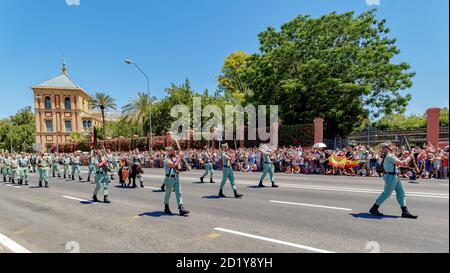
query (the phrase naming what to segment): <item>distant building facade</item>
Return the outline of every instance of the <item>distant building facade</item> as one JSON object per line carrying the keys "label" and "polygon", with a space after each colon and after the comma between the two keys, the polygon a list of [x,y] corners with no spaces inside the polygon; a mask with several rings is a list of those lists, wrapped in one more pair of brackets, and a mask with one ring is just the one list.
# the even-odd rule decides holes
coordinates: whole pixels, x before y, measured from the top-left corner
{"label": "distant building facade", "polygon": [[92,96],[90,95],[69,77],[67,68],[63,59],[60,75],[32,87],[34,94],[36,125],[36,143],[41,151],[48,151],[67,143],[71,142],[70,135],[74,132],[82,133],[86,137],[92,133],[93,128],[101,126],[101,115],[91,111]]}

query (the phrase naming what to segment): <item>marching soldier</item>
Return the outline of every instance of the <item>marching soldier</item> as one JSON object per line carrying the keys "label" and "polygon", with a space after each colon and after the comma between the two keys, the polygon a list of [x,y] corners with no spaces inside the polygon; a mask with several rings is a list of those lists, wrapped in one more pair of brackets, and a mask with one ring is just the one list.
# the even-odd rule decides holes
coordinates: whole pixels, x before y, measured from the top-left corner
{"label": "marching soldier", "polygon": [[223,178],[220,187],[219,197],[225,198],[226,197],[223,193],[223,190],[226,183],[229,178],[230,182],[232,189],[233,189],[235,198],[239,198],[243,197],[243,195],[238,193],[235,181],[233,170],[231,166],[231,158],[227,153],[229,150],[228,144],[223,144],[222,146],[223,150],[224,150],[222,154],[223,170]]}
{"label": "marching soldier", "polygon": [[100,163],[97,163],[96,168],[97,169],[95,178],[96,186],[94,190],[93,199],[94,202],[99,202],[97,196],[100,189],[103,185],[104,200],[104,203],[108,203],[107,204],[111,203],[108,197],[109,195],[109,180],[108,169],[109,163],[107,159],[106,153],[103,153],[103,156],[101,151],[98,151],[98,162]]}
{"label": "marching soldier", "polygon": [[15,184],[16,180],[18,183],[19,173],[20,173],[19,164],[16,154],[12,154],[10,163],[11,163],[10,167],[11,169],[11,180],[12,184]]}
{"label": "marching soldier", "polygon": [[389,143],[382,143],[382,150],[385,155],[382,166],[383,166],[385,171],[383,179],[385,184],[384,191],[378,198],[373,206],[370,210],[370,214],[377,216],[382,216],[384,215],[378,211],[380,207],[392,194],[394,190],[396,192],[397,200],[401,207],[402,213],[402,218],[417,219],[418,216],[411,214],[408,210],[406,203],[405,193],[402,185],[400,180],[397,175],[397,166],[407,166],[412,159],[413,155],[402,161],[395,156],[393,151],[394,149],[393,144]]}
{"label": "marching soldier", "polygon": [[57,153],[51,156],[52,168],[52,172],[53,178],[55,178],[57,174],[58,178],[61,178],[60,169],[60,164],[61,158],[59,154],[60,153]]}
{"label": "marching soldier", "polygon": [[36,173],[37,157],[34,153],[30,158],[31,170],[34,173]]}
{"label": "marching soldier", "polygon": [[3,174],[4,168],[4,151],[2,150],[0,150],[0,174],[2,174],[3,176],[4,172]]}
{"label": "marching soldier", "polygon": [[[144,188],[143,180],[143,176],[142,161],[143,161],[139,155],[139,151],[140,150],[136,149],[134,154],[131,158],[132,164],[132,171],[131,175],[133,183],[133,186],[131,187],[135,188],[137,187],[136,182],[136,178],[138,178],[139,179],[141,188]],[[130,184],[127,185],[130,186]]]}
{"label": "marching soldier", "polygon": [[260,150],[261,150],[263,158],[263,173],[260,179],[260,183],[259,183],[258,187],[262,188],[265,187],[263,183],[265,178],[267,174],[269,174],[270,180],[273,188],[278,188],[279,186],[275,184],[273,171],[274,167],[271,157],[271,150],[266,145],[262,146]]}
{"label": "marching soldier", "polygon": [[20,180],[19,184],[23,184],[27,186],[28,184],[28,177],[30,170],[30,160],[28,156],[24,153],[23,152],[21,156],[19,159],[19,164],[20,172],[19,177],[20,175]]}
{"label": "marching soldier", "polygon": [[111,161],[110,161],[112,166],[111,175],[111,179],[114,180],[114,174],[119,172],[120,166],[120,162],[119,157],[117,153],[113,153],[111,156]]}
{"label": "marching soldier", "polygon": [[6,182],[11,182],[11,159],[10,155],[8,151],[6,151],[3,161],[3,181]]}
{"label": "marching soldier", "polygon": [[91,175],[94,173],[95,176],[97,172],[97,164],[99,163],[98,161],[98,157],[99,156],[95,155],[94,151],[91,151],[91,153],[89,157],[88,158],[88,175],[87,182],[90,182]]}
{"label": "marching soldier", "polygon": [[208,148],[209,147],[205,146],[205,151],[203,155],[204,164],[205,168],[205,171],[201,178],[201,183],[204,183],[204,179],[208,174],[209,172],[210,176],[210,183],[216,183],[213,181],[214,171],[211,156],[208,152]]}
{"label": "marching soldier", "polygon": [[82,181],[81,173],[80,172],[80,168],[82,159],[78,150],[71,158],[72,172],[71,176],[73,181],[75,180],[75,172],[76,174],[77,172],[79,181]]}
{"label": "marching soldier", "polygon": [[41,153],[41,155],[38,159],[37,161],[39,174],[39,187],[43,188],[42,187],[44,181],[45,183],[45,187],[48,188],[48,173],[49,161],[48,154],[44,153]]}
{"label": "marching soldier", "polygon": [[187,216],[190,212],[185,209],[183,203],[181,190],[180,188],[179,171],[181,168],[181,163],[183,155],[181,151],[177,158],[172,148],[166,148],[167,153],[168,153],[164,161],[164,168],[166,177],[164,183],[167,189],[165,195],[164,202],[165,206],[164,213],[168,215],[172,215],[169,204],[171,194],[173,189],[175,190],[176,197],[179,210],[179,216]]}
{"label": "marching soldier", "polygon": [[63,168],[64,168],[63,178],[66,179],[67,179],[68,176],[69,180],[71,178],[70,171],[70,156],[68,155],[64,155],[62,159]]}

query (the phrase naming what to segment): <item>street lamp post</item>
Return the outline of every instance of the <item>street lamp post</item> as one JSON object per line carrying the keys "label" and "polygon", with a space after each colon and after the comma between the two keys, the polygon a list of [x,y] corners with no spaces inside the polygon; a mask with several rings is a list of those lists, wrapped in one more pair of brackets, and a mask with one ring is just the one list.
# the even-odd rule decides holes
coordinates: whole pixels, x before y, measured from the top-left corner
{"label": "street lamp post", "polygon": [[125,60],[125,63],[131,65],[133,65],[146,77],[147,81],[147,90],[149,98],[150,107],[149,112],[149,120],[150,142],[150,155],[152,155],[153,149],[153,143],[152,124],[152,101],[150,89],[150,79],[148,75],[134,62],[130,60]]}

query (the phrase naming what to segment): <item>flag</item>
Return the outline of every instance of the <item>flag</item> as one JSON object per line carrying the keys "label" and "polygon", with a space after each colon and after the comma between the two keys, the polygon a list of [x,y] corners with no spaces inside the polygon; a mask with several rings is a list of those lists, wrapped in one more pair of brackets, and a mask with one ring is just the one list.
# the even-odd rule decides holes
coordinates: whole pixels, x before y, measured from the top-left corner
{"label": "flag", "polygon": [[345,168],[346,166],[347,160],[346,156],[342,156],[332,155],[329,159],[329,166],[331,166],[335,168]]}

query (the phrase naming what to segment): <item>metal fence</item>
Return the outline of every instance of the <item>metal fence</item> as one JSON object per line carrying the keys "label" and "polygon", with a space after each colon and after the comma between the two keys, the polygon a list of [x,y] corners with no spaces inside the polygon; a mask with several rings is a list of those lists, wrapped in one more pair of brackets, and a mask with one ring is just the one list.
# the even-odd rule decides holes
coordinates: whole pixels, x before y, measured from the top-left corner
{"label": "metal fence", "polygon": [[[406,136],[408,140],[411,144],[420,145],[426,143],[427,137],[427,128],[411,130],[389,130],[383,131],[372,128],[361,133],[355,133],[347,138],[348,144],[352,144],[356,145],[358,144],[372,146],[376,146],[384,142],[390,141],[397,144],[402,145],[404,140],[402,136]],[[449,141],[449,127],[441,127],[440,130],[440,141]]]}

